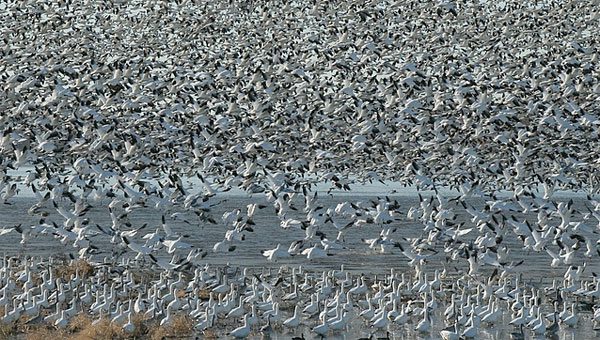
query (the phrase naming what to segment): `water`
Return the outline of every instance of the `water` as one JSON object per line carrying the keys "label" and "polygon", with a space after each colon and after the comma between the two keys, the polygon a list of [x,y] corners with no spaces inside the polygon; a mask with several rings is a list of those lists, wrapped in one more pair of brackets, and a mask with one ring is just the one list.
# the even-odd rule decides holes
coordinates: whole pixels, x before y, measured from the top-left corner
{"label": "water", "polygon": [[[279,263],[269,263],[260,250],[273,249],[279,244],[287,249],[290,243],[305,238],[305,231],[298,228],[283,229],[272,205],[263,199],[233,195],[214,198],[219,204],[213,207],[210,213],[217,223],[202,222],[194,213],[182,210],[171,210],[165,213],[167,223],[175,232],[186,236],[184,241],[209,252],[205,259],[210,264],[230,264],[253,267],[278,267],[282,264],[297,265],[303,264],[306,268],[319,269],[339,268],[342,263],[348,271],[376,274],[387,273],[391,267],[401,270],[409,270],[408,260],[396,247],[389,254],[370,249],[362,240],[377,237],[382,228],[376,224],[350,228],[345,237],[344,249],[331,251],[333,256],[308,262],[305,257],[297,256]],[[533,280],[540,279],[545,281],[561,277],[564,273],[564,267],[554,268],[550,266],[551,259],[545,251],[537,252],[523,250],[522,242],[508,229],[502,243],[510,249],[509,260],[516,262],[526,258],[526,270],[522,271],[526,278]],[[266,205],[265,209],[258,209],[253,219],[255,223],[253,232],[245,232],[245,241],[235,243],[235,251],[227,253],[213,253],[212,246],[223,239],[227,229],[221,218],[223,213],[240,208],[244,213],[249,203],[257,203]],[[20,244],[21,236],[13,232],[0,238],[1,249],[10,255],[24,254],[40,256],[77,254],[77,249],[68,244],[63,244],[49,235],[40,235],[24,245]],[[428,237],[423,232],[423,223],[409,220],[405,216],[409,208],[419,204],[418,197],[410,196],[389,196],[397,201],[404,216],[400,220],[389,225],[394,228],[392,238],[408,247],[407,238],[419,238]],[[40,217],[28,215],[27,211],[36,201],[30,198],[15,198],[10,205],[0,205],[0,215],[5,226],[20,224],[27,226],[39,224]],[[141,207],[133,210],[125,219],[131,223],[133,229],[148,224],[133,240],[139,241],[143,235],[161,227],[162,212],[152,207]],[[112,223],[107,207],[108,201],[91,202],[92,207],[84,216],[92,227],[97,224],[107,229]],[[377,196],[350,196],[337,195],[323,197],[318,203],[326,209],[344,201],[361,202],[377,200]],[[101,250],[95,257],[107,256],[123,249],[119,246],[110,243],[111,237],[102,234],[90,238]],[[424,269],[428,270],[443,269],[447,258],[439,241],[434,248],[438,253],[432,255]],[[587,273],[600,272],[600,263],[596,258],[586,259],[581,251],[576,252],[575,264],[587,263]],[[455,224],[466,223],[461,229],[474,228],[469,215],[459,206],[452,204],[456,215]],[[305,218],[302,201],[296,200],[296,210],[289,210],[285,217],[301,220]],[[44,209],[50,214],[44,219],[61,224],[65,219],[48,203]],[[337,230],[328,222],[319,228],[331,241],[337,237]],[[448,270],[464,269],[467,263],[465,259],[448,262]],[[537,213],[524,214],[513,213],[518,220],[526,217],[534,226],[537,219]],[[583,198],[574,198],[573,209],[580,211],[585,211]],[[461,239],[465,242],[471,241],[481,234],[476,228]],[[481,207],[484,202],[480,199],[471,199],[468,203]],[[123,208],[114,208],[117,215],[125,213]],[[176,218],[170,217],[174,213],[178,214]],[[561,201],[569,201],[568,196]],[[99,230],[91,227],[92,232]]]}

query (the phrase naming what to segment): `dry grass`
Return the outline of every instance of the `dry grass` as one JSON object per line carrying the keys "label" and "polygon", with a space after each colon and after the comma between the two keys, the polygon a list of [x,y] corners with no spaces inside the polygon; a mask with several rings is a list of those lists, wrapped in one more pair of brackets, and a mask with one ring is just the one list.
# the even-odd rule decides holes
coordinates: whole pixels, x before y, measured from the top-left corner
{"label": "dry grass", "polygon": [[[132,319],[135,329],[132,333],[128,333],[123,330],[122,325],[111,323],[108,319],[104,319],[95,324],[92,324],[93,320],[89,315],[83,313],[73,317],[65,329],[58,329],[53,326],[45,324],[27,324],[25,319],[19,320],[12,324],[5,324],[0,322],[0,340],[16,339],[37,340],[50,340],[61,339],[84,340],[102,340],[149,339],[188,338],[193,334],[193,321],[188,315],[175,315],[170,325],[160,326],[157,321],[144,321],[144,314],[133,314]],[[205,336],[208,338],[216,338],[210,333]]]}
{"label": "dry grass", "polygon": [[198,291],[198,297],[203,300],[208,300],[210,297],[210,291],[209,289],[203,288]]}
{"label": "dry grass", "polygon": [[179,336],[179,332],[185,332],[188,336],[191,332],[191,327],[186,327],[186,321],[180,318],[175,318],[173,325],[162,331],[163,327],[158,327],[150,332],[148,327],[145,323],[141,314],[136,314],[132,316],[132,322],[136,329],[131,333],[127,333],[122,329],[122,325],[112,324],[107,318],[92,326],[93,319],[83,313],[74,317],[70,322],[67,328],[63,330],[47,325],[21,325],[18,323],[14,325],[6,325],[0,324],[0,340],[18,338],[23,338],[27,340],[51,340],[60,339],[83,340],[107,340],[143,339],[152,338],[156,334],[159,338],[164,336],[167,337]]}
{"label": "dry grass", "polygon": [[65,330],[56,329],[56,328],[48,326],[38,325],[40,326],[36,326],[22,330],[22,332],[27,340],[40,340],[61,339],[66,339],[70,334]]}
{"label": "dry grass", "polygon": [[82,313],[75,316],[71,319],[69,324],[68,326],[68,330],[72,333],[76,333],[81,332],[81,331],[90,327],[92,322],[91,318],[87,315]]}
{"label": "dry grass", "polygon": [[0,339],[5,340],[3,339],[8,339],[16,334],[16,330],[14,326],[13,328],[13,325],[5,324],[0,322]]}
{"label": "dry grass", "polygon": [[82,340],[110,340],[115,339],[119,340],[130,339],[160,339],[190,337],[193,331],[193,321],[188,315],[176,315],[170,325],[165,326],[161,326],[155,321],[151,321],[151,324],[144,320],[144,314],[134,314],[131,319],[135,329],[132,333],[128,333],[123,330],[122,325],[111,323],[108,319],[104,319],[94,325],[92,323],[93,319],[89,316],[85,314],[80,314],[72,318],[68,326],[64,329],[57,329],[53,326],[45,324],[28,325],[25,320],[20,320],[12,324],[5,324],[0,322],[0,340],[10,339],[43,340],[65,339]]}
{"label": "dry grass", "polygon": [[9,338],[21,338],[20,335],[24,335],[24,338],[28,340],[47,340],[51,338],[57,339],[61,339],[66,337],[68,333],[64,330],[56,329],[54,326],[42,323],[28,323],[30,318],[30,317],[23,315],[15,322],[11,326],[13,330],[13,335]]}
{"label": "dry grass", "polygon": [[55,277],[60,278],[64,280],[69,280],[78,270],[80,278],[86,278],[94,275],[94,267],[90,263],[85,260],[79,259],[66,264],[54,266],[54,273]]}
{"label": "dry grass", "polygon": [[203,331],[203,335],[205,339],[211,339],[209,340],[218,339],[218,334],[212,329],[207,329]]}
{"label": "dry grass", "polygon": [[72,339],[79,340],[86,340],[91,339],[100,340],[121,339],[125,339],[128,337],[120,326],[112,323],[108,319],[104,319],[94,325],[90,322],[86,327],[82,329],[71,337]]}
{"label": "dry grass", "polygon": [[150,339],[155,340],[160,340],[170,338],[176,338],[189,337],[193,332],[193,320],[189,316],[185,315],[175,315],[171,324],[163,326],[162,327],[157,324],[150,328],[148,335]]}
{"label": "dry grass", "polygon": [[150,270],[138,269],[139,270],[132,271],[132,277],[133,281],[137,284],[142,284],[146,283],[159,279],[160,274],[159,276],[155,271]]}

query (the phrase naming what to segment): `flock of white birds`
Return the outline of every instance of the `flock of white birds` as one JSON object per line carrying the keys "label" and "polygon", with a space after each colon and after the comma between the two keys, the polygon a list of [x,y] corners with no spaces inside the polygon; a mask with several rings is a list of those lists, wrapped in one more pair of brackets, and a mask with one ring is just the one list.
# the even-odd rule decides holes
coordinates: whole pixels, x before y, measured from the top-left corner
{"label": "flock of white birds", "polygon": [[[600,266],[600,202],[595,199],[600,187],[600,78],[599,69],[600,6],[597,1],[440,1],[51,1],[14,1],[0,2],[0,202],[10,206],[26,191],[37,197],[30,209],[13,213],[35,216],[39,224],[1,225],[0,237],[19,234],[24,245],[35,237],[59,242],[75,254],[70,261],[84,261],[94,267],[86,276],[78,271],[68,279],[55,277],[56,259],[4,255],[0,272],[0,322],[9,325],[21,322],[66,328],[74,315],[84,312],[97,321],[107,319],[132,335],[140,326],[131,320],[136,314],[168,326],[176,315],[188,315],[198,333],[208,330],[240,338],[258,334],[286,334],[292,337],[339,335],[361,325],[369,337],[390,337],[408,330],[445,339],[478,338],[483,330],[502,323],[516,339],[528,333],[551,337],[565,327],[577,326],[581,309],[594,311],[584,316],[600,323]],[[304,229],[306,238],[263,251],[266,260],[282,263],[281,271],[257,271],[209,266],[207,254],[169,224],[184,212],[197,216],[195,224],[223,230],[224,237],[209,252],[235,253],[257,228]],[[336,269],[321,272],[285,267],[286,258],[305,256],[307,263],[332,256],[357,229],[374,231],[363,247],[402,254],[413,270],[377,278]],[[367,183],[398,183],[420,191],[418,205],[402,208],[388,191],[369,201],[349,200],[329,207],[322,204],[321,197]],[[564,269],[565,275],[548,286],[526,284],[520,277],[528,258],[512,258],[509,244],[548,258],[548,267]],[[217,216],[213,212],[229,190],[246,193],[258,202]],[[128,214],[149,207],[162,217],[157,229],[129,222]],[[457,272],[427,270],[427,258],[443,251],[450,266],[469,268]],[[407,220],[422,222],[422,230],[412,238],[393,237],[399,222]],[[276,215],[281,225],[257,225],[252,218],[260,208]],[[108,210],[113,225],[100,225],[87,215],[91,208]],[[556,191],[583,193],[580,204],[556,199]],[[134,275],[144,263],[156,271],[143,282]],[[324,227],[335,229],[337,237],[326,238]],[[96,242],[99,238],[109,240],[110,250]],[[458,214],[470,216],[459,223]]]}

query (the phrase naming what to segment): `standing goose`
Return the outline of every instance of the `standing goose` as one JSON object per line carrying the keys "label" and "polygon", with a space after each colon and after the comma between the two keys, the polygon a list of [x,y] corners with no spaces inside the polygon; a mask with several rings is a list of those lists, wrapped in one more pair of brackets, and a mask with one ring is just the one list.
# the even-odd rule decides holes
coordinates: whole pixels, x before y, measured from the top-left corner
{"label": "standing goose", "polygon": [[229,333],[227,334],[235,338],[245,338],[249,336],[251,331],[251,328],[249,324],[248,326],[248,314],[245,314],[243,320],[243,325],[235,329]]}

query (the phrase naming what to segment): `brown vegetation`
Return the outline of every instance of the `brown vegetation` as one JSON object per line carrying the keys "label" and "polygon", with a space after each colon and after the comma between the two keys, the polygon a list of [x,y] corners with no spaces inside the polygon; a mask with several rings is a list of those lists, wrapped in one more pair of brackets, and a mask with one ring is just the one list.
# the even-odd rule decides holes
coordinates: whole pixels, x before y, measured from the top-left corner
{"label": "brown vegetation", "polygon": [[190,337],[193,332],[193,320],[187,315],[175,315],[172,322],[168,325],[163,326],[155,325],[151,327],[148,333],[150,339],[154,340],[158,340],[172,338],[181,338]]}
{"label": "brown vegetation", "polygon": [[90,263],[83,259],[79,259],[66,264],[57,265],[53,267],[55,277],[63,279],[65,281],[70,279],[72,275],[74,275],[79,271],[79,276],[83,279],[94,275],[94,267]]}
{"label": "brown vegetation", "polygon": [[[66,329],[58,329],[53,326],[45,324],[26,324],[24,319],[12,324],[6,324],[0,323],[0,340],[22,338],[29,340],[47,340],[60,339],[83,340],[110,340],[114,339],[118,340],[133,339],[151,339],[156,340],[174,338],[178,339],[191,337],[193,333],[193,320],[187,315],[175,315],[170,325],[160,326],[158,321],[144,321],[142,314],[136,314],[132,316],[132,322],[136,328],[131,334],[123,330],[122,325],[112,323],[107,319],[103,319],[94,324],[92,318],[85,314],[80,314],[72,318]],[[217,338],[210,332],[205,336],[208,338]]]}

